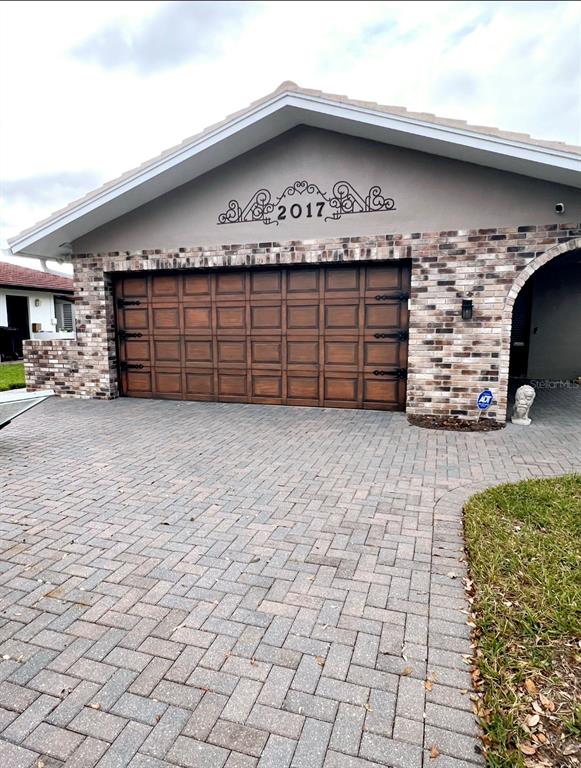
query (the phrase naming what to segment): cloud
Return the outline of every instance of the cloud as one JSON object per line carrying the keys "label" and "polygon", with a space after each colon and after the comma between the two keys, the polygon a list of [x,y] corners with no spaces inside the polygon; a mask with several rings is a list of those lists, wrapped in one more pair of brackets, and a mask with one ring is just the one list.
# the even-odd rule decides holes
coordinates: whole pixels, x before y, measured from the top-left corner
{"label": "cloud", "polygon": [[[1,175],[9,181],[0,182],[3,199],[0,238],[13,235],[107,179],[111,179],[272,91],[282,80],[293,80],[302,86],[382,103],[527,133],[535,137],[581,143],[580,58],[581,4],[573,2],[383,2],[360,0],[356,2],[160,2],[156,0],[86,0],[82,2],[0,2],[0,90],[7,119],[0,122]],[[46,35],[56,25],[59,35]]]}
{"label": "cloud", "polygon": [[7,206],[23,203],[34,205],[54,205],[65,204],[95,188],[101,181],[100,175],[90,169],[86,171],[53,173],[14,179],[2,179],[0,186],[0,197]]}
{"label": "cloud", "polygon": [[241,26],[259,9],[256,4],[248,2],[215,2],[203,0],[192,2],[188,1],[165,3],[151,16],[140,21],[114,22],[104,27],[71,50],[72,56],[82,61],[91,61],[106,69],[131,68],[142,74],[147,75],[180,66],[187,61],[217,56],[221,53],[228,38],[240,32]]}

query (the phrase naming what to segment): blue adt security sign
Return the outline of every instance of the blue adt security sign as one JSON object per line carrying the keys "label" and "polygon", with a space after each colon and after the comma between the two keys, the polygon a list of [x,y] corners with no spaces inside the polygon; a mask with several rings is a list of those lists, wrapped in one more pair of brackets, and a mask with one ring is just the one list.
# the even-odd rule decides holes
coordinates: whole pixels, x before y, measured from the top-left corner
{"label": "blue adt security sign", "polygon": [[477,401],[477,405],[479,409],[484,411],[489,408],[492,403],[493,398],[493,394],[490,389],[486,389],[481,392],[478,396]]}

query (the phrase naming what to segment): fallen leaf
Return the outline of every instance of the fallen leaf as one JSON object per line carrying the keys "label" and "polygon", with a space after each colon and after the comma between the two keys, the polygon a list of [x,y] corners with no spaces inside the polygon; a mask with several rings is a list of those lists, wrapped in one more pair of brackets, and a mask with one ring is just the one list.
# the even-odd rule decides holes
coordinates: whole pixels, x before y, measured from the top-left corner
{"label": "fallen leaf", "polygon": [[527,726],[532,728],[536,726],[539,722],[540,718],[539,714],[536,714],[532,715],[532,714],[527,716],[526,721]]}
{"label": "fallen leaf", "polygon": [[409,666],[407,666],[403,669],[402,674],[406,676],[409,675],[413,672],[413,667]]}
{"label": "fallen leaf", "polygon": [[537,688],[533,680],[529,678],[529,679],[525,680],[525,686],[529,694],[534,695],[537,693]]}
{"label": "fallen leaf", "polygon": [[544,714],[544,711],[542,707],[535,701],[532,705],[534,710],[539,714]]}
{"label": "fallen leaf", "polygon": [[319,666],[324,667],[325,663],[325,659],[324,658],[320,656],[316,656],[315,659],[316,661]]}
{"label": "fallen leaf", "polygon": [[539,693],[539,698],[544,708],[549,710],[551,712],[555,710],[555,704],[547,697],[541,693],[540,695]]}
{"label": "fallen leaf", "polygon": [[571,743],[562,749],[562,755],[567,756],[573,755],[581,750],[581,745],[575,743]]}
{"label": "fallen leaf", "polygon": [[519,750],[524,754],[530,756],[535,755],[537,750],[535,746],[527,742],[519,744]]}
{"label": "fallen leaf", "polygon": [[432,691],[433,685],[432,681],[428,679],[427,678],[424,682],[424,688],[428,691]]}
{"label": "fallen leaf", "polygon": [[439,750],[436,745],[432,745],[430,752],[430,759],[436,759],[440,754]]}

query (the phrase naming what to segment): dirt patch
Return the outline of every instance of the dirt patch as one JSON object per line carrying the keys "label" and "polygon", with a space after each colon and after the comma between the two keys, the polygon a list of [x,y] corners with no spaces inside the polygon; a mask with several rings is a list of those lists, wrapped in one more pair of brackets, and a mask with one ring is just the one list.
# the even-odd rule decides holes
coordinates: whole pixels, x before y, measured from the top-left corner
{"label": "dirt patch", "polygon": [[427,429],[455,431],[470,432],[495,431],[504,428],[505,424],[493,420],[488,418],[483,418],[476,420],[463,419],[456,417],[420,416],[410,415],[407,420],[411,425]]}

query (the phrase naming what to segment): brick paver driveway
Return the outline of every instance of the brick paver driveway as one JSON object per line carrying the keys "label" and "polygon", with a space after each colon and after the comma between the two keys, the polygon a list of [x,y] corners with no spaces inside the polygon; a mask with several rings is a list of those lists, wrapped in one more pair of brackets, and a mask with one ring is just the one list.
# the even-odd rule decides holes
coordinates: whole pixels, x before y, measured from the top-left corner
{"label": "brick paver driveway", "polygon": [[[575,415],[556,408],[555,394],[538,395],[534,426],[484,434],[431,432],[409,427],[403,414],[130,400],[107,402],[49,401],[0,433],[2,511],[0,573],[0,765],[4,768],[37,766],[79,768],[164,768],[171,766],[206,768],[370,768],[376,766],[457,768],[479,762],[465,655],[470,652],[462,583],[461,504],[474,489],[503,480],[568,472],[580,468],[581,390],[558,393]],[[434,744],[442,756],[428,758]]]}

